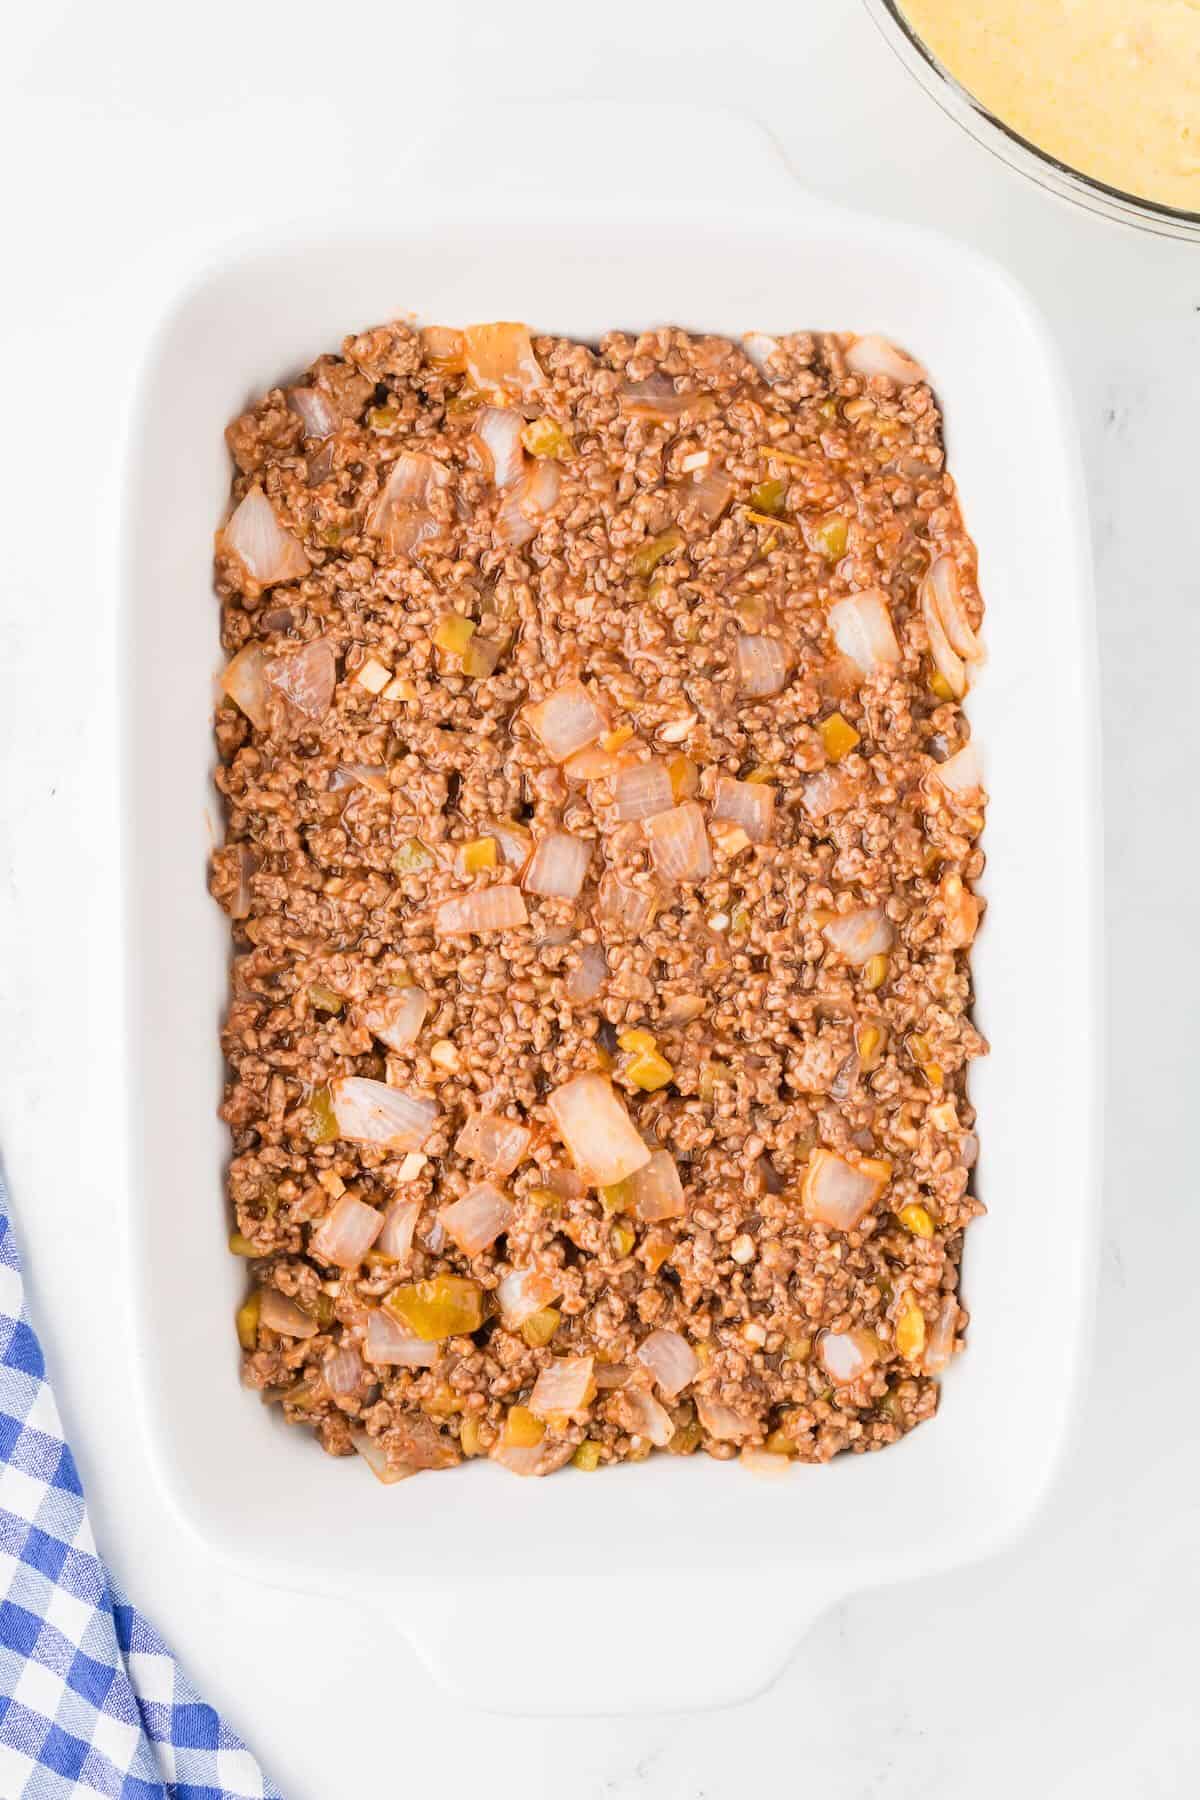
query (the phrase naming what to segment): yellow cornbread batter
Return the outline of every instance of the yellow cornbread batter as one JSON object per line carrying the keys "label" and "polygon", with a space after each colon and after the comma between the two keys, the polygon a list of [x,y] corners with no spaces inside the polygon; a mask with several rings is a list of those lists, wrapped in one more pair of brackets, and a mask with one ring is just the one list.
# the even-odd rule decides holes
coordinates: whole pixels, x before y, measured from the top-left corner
{"label": "yellow cornbread batter", "polygon": [[1057,159],[1113,187],[1175,208],[1200,212],[1200,0],[900,0],[906,21],[943,66],[1002,122]]}

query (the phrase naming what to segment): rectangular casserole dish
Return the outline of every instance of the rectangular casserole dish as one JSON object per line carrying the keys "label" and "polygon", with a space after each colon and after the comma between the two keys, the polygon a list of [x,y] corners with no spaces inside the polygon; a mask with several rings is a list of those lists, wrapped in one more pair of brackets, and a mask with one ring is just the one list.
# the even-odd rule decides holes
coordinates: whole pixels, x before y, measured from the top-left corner
{"label": "rectangular casserole dish", "polygon": [[[124,780],[134,1187],[128,1246],[139,1338],[139,1387],[153,1465],[176,1514],[217,1554],[267,1582],[337,1592],[383,1608],[443,1682],[475,1702],[505,1711],[596,1712],[714,1705],[754,1693],[778,1671],[816,1613],[856,1589],[960,1565],[1008,1542],[1038,1508],[1064,1444],[1081,1365],[1093,1249],[1099,1005],[1093,649],[1087,529],[1075,433],[1057,357],[1036,309],[1006,274],[952,241],[820,206],[792,182],[757,131],[725,116],[607,108],[581,133],[596,149],[523,188],[521,156],[485,177],[444,148],[400,185],[365,193],[349,213],[236,247],[169,297],[144,369],[130,443],[123,576],[130,689]],[[728,334],[813,327],[883,331],[925,362],[945,412],[949,461],[979,553],[989,664],[967,704],[991,794],[982,889],[990,908],[974,953],[978,1022],[993,1050],[971,1073],[982,1147],[977,1186],[990,1214],[972,1229],[964,1265],[969,1347],[947,1372],[939,1416],[881,1455],[851,1456],[768,1483],[708,1458],[660,1458],[595,1477],[523,1482],[488,1464],[382,1489],[363,1470],[325,1457],[240,1388],[232,1320],[245,1272],[226,1250],[218,1029],[226,998],[227,926],[206,892],[206,857],[216,831],[210,681],[220,662],[210,547],[229,492],[223,426],[251,397],[356,329],[402,312],[445,324],[508,316],[582,339],[663,322]],[[644,180],[649,119],[664,141],[694,147],[687,193],[668,219]],[[550,1619],[587,1621],[564,1645]]]}

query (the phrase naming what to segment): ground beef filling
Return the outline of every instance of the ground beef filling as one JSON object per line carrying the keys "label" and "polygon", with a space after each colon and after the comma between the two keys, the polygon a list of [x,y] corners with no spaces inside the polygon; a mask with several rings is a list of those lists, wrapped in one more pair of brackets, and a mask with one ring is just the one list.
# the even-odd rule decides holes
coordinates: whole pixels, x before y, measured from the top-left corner
{"label": "ground beef filling", "polygon": [[530,1475],[669,1453],[816,1460],[887,1445],[936,1410],[939,1380],[966,1323],[956,1295],[976,1145],[965,1074],[985,1046],[970,1019],[969,950],[980,915],[982,796],[962,707],[982,610],[933,395],[920,369],[878,340],[805,334],[737,343],[666,329],[589,346],[508,326],[423,332],[392,323],[350,338],[289,389],[273,388],[227,430],[237,474],[215,564],[227,663],[216,726],[227,835],[213,856],[212,890],[233,923],[232,994],[223,1034],[233,1236],[254,1284],[237,1320],[246,1382],[337,1455],[360,1452],[384,1480],[485,1455]]}

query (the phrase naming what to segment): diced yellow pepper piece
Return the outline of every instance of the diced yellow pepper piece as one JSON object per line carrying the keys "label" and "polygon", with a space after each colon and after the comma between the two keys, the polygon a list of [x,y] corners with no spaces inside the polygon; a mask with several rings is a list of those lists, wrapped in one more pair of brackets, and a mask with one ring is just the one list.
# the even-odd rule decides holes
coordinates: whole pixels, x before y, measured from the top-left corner
{"label": "diced yellow pepper piece", "polygon": [[695,763],[683,754],[672,757],[667,766],[672,788],[673,797],[677,805],[695,796],[698,790],[699,780],[699,771]]}
{"label": "diced yellow pepper piece", "polygon": [[791,522],[776,518],[769,514],[759,512],[751,507],[743,508],[743,517],[753,524],[770,528],[772,532],[772,541],[776,541],[778,528],[783,528],[790,531],[795,529]]}
{"label": "diced yellow pepper piece", "polygon": [[640,545],[630,558],[630,570],[636,576],[648,578],[663,559],[682,546],[685,542],[683,534],[678,527],[673,527]]}
{"label": "diced yellow pepper piece", "polygon": [[878,953],[867,960],[864,969],[864,985],[868,991],[875,991],[882,985],[887,976],[889,963],[887,955],[882,953]]}
{"label": "diced yellow pepper piece", "polygon": [[480,1455],[482,1447],[479,1421],[473,1416],[469,1415],[463,1419],[460,1432],[460,1448],[465,1456],[474,1457]]}
{"label": "diced yellow pepper piece", "polygon": [[750,772],[745,778],[748,783],[769,784],[777,778],[777,770],[769,765],[760,765]]}
{"label": "diced yellow pepper piece", "polygon": [[630,725],[625,725],[603,734],[600,740],[602,749],[611,753],[622,747],[634,737],[634,728]]}
{"label": "diced yellow pepper piece", "polygon": [[518,1404],[509,1409],[504,1426],[504,1438],[507,1445],[513,1448],[531,1448],[541,1442],[546,1430],[545,1424],[533,1415],[526,1406]]}
{"label": "diced yellow pepper piece", "polygon": [[862,1068],[869,1071],[874,1067],[883,1041],[883,1032],[878,1026],[864,1026],[856,1035],[856,1047]]}
{"label": "diced yellow pepper piece", "polygon": [[670,1255],[674,1247],[673,1239],[665,1233],[650,1233],[642,1244],[642,1257],[650,1273],[657,1273]]}
{"label": "diced yellow pepper piece", "polygon": [[772,1431],[764,1441],[764,1448],[768,1453],[786,1456],[795,1455],[797,1448],[796,1444],[783,1429],[779,1428]]}
{"label": "diced yellow pepper piece", "polygon": [[576,1449],[571,1459],[573,1466],[587,1472],[592,1472],[598,1468],[601,1458],[601,1445],[594,1440],[585,1439]]}
{"label": "diced yellow pepper piece", "polygon": [[364,1253],[363,1262],[368,1268],[382,1270],[395,1266],[399,1259],[383,1251],[373,1248]]}
{"label": "diced yellow pepper piece", "polygon": [[496,867],[498,859],[497,844],[494,837],[488,836],[464,843],[462,851],[462,863],[465,874],[473,874]]}
{"label": "diced yellow pepper piece", "polygon": [[413,837],[406,840],[392,856],[391,863],[393,870],[400,875],[422,872],[432,866],[434,860],[431,853],[418,838]]}
{"label": "diced yellow pepper piece", "polygon": [[485,679],[494,672],[504,646],[489,639],[475,637],[466,647],[461,656],[462,673],[471,679]]}
{"label": "diced yellow pepper piece", "polygon": [[786,1354],[790,1360],[800,1363],[806,1363],[811,1356],[812,1344],[812,1338],[808,1336],[795,1336],[787,1340],[785,1346]]}
{"label": "diced yellow pepper piece", "polygon": [[256,1348],[258,1326],[261,1303],[261,1290],[256,1288],[237,1311],[235,1317],[236,1329],[240,1346],[244,1351],[251,1352]]}
{"label": "diced yellow pepper piece", "polygon": [[546,1307],[525,1320],[521,1326],[521,1334],[527,1344],[532,1348],[542,1348],[551,1341],[560,1322],[561,1316],[558,1310],[552,1307]]}
{"label": "diced yellow pepper piece", "polygon": [[617,1255],[622,1257],[627,1256],[632,1252],[636,1241],[635,1233],[630,1227],[618,1224],[613,1226],[611,1233],[611,1240],[613,1249]]}
{"label": "diced yellow pepper piece", "polygon": [[677,1427],[666,1447],[669,1453],[679,1455],[688,1455],[693,1453],[699,1448],[703,1434],[698,1420],[694,1417]]}
{"label": "diced yellow pepper piece", "polygon": [[458,614],[450,613],[442,617],[433,633],[433,642],[439,648],[447,652],[461,657],[465,652],[477,628],[474,622]]}
{"label": "diced yellow pepper piece", "polygon": [[773,516],[781,510],[787,484],[780,478],[768,478],[752,489],[749,498],[751,507],[756,514]]}
{"label": "diced yellow pepper piece", "polygon": [[528,1190],[526,1197],[530,1203],[540,1210],[553,1214],[562,1211],[563,1205],[562,1197],[551,1188],[538,1186]]}
{"label": "diced yellow pepper piece", "polygon": [[308,989],[310,1003],[318,1010],[328,1013],[339,1013],[343,1006],[343,997],[334,990],[321,984],[315,984]]}
{"label": "diced yellow pepper piece", "polygon": [[831,562],[840,560],[846,551],[848,536],[848,524],[845,518],[838,515],[830,515],[825,518],[807,526],[805,535],[811,548],[818,550]]}
{"label": "diced yellow pepper piece", "polygon": [[948,702],[954,699],[953,690],[945,677],[939,670],[935,670],[929,679],[929,686],[935,697],[944,702]]}
{"label": "diced yellow pepper piece", "polygon": [[925,1035],[911,1034],[907,1041],[907,1047],[914,1061],[919,1064],[923,1064],[931,1059],[931,1048]]}
{"label": "diced yellow pepper piece", "polygon": [[628,1066],[627,1072],[634,1085],[646,1092],[656,1091],[673,1080],[675,1071],[672,1065],[656,1051],[638,1054]]}
{"label": "diced yellow pepper piece", "polygon": [[898,1352],[908,1360],[913,1360],[921,1356],[925,1348],[926,1328],[924,1316],[920,1307],[908,1296],[897,1321],[895,1341]]}
{"label": "diced yellow pepper piece", "polygon": [[568,460],[574,457],[575,451],[570,435],[559,422],[547,416],[543,416],[526,424],[520,434],[523,447],[534,456]]}
{"label": "diced yellow pepper piece", "polygon": [[484,1321],[483,1293],[479,1284],[467,1278],[443,1274],[423,1281],[399,1287],[387,1296],[382,1304],[422,1340],[434,1342],[458,1335],[467,1335],[478,1329]]}
{"label": "diced yellow pepper piece", "polygon": [[926,1080],[932,1088],[938,1089],[944,1085],[944,1071],[941,1065],[933,1061],[922,1064],[922,1072]]}
{"label": "diced yellow pepper piece", "polygon": [[228,1241],[228,1246],[231,1253],[237,1256],[252,1258],[262,1254],[253,1243],[238,1230],[234,1230],[230,1234]]}
{"label": "diced yellow pepper piece", "polygon": [[630,1028],[619,1034],[617,1040],[619,1047],[626,1052],[653,1052],[656,1047],[655,1035],[643,1028]]}
{"label": "diced yellow pepper piece", "polygon": [[828,759],[835,764],[844,759],[861,741],[861,736],[840,712],[835,712],[820,723],[818,728]]}
{"label": "diced yellow pepper piece", "polygon": [[935,1228],[933,1219],[926,1207],[914,1202],[904,1206],[897,1216],[911,1234],[924,1239],[932,1239]]}
{"label": "diced yellow pepper piece", "polygon": [[399,409],[390,405],[370,409],[367,414],[367,423],[374,431],[389,431],[399,422],[400,416]]}
{"label": "diced yellow pepper piece", "polygon": [[610,1215],[629,1209],[632,1198],[631,1182],[627,1179],[621,1182],[598,1189],[603,1210]]}
{"label": "diced yellow pepper piece", "polygon": [[442,1381],[423,1402],[424,1409],[435,1416],[446,1417],[451,1416],[461,1411],[463,1407],[462,1397],[446,1383]]}
{"label": "diced yellow pepper piece", "polygon": [[334,1141],[340,1136],[329,1087],[323,1087],[315,1092],[308,1103],[312,1123],[310,1135],[313,1143],[322,1144]]}

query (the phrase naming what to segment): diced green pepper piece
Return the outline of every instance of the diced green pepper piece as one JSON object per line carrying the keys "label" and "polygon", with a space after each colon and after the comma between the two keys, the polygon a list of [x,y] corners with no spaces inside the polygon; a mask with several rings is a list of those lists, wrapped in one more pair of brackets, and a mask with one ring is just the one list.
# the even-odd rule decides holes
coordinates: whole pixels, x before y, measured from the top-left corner
{"label": "diced green pepper piece", "polygon": [[311,1138],[314,1144],[325,1144],[336,1140],[340,1136],[329,1087],[323,1087],[314,1093],[309,1103],[310,1114],[312,1119]]}
{"label": "diced green pepper piece", "polygon": [[773,516],[781,511],[787,484],[781,479],[775,478],[765,480],[752,489],[749,499],[751,508],[758,513]]}
{"label": "diced green pepper piece", "polygon": [[633,574],[639,577],[648,578],[663,559],[682,546],[685,541],[682,531],[677,527],[672,527],[640,546],[631,556],[630,567]]}
{"label": "diced green pepper piece", "polygon": [[432,866],[434,858],[430,852],[418,838],[411,837],[394,852],[391,860],[393,869],[397,874],[404,875],[422,872]]}

